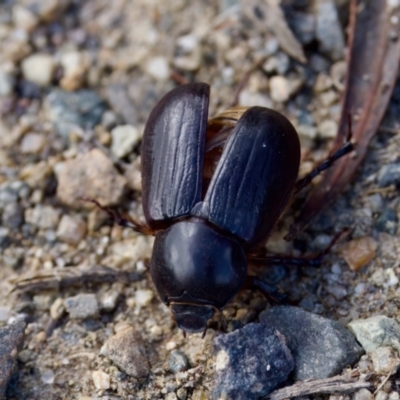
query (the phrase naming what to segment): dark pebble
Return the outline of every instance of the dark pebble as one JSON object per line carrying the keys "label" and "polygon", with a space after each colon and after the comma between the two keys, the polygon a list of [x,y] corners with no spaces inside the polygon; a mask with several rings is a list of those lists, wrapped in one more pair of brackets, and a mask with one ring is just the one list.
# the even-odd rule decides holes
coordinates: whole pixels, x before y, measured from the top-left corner
{"label": "dark pebble", "polygon": [[232,333],[221,335],[213,340],[214,351],[216,355],[215,372],[216,376],[212,399],[221,398],[239,400],[254,400],[266,395],[287,379],[294,366],[293,358],[283,336],[273,328],[265,324],[252,323]]}
{"label": "dark pebble", "polygon": [[385,165],[381,167],[377,178],[379,188],[380,187],[386,187],[392,184],[396,185],[400,183],[400,163],[395,163],[397,164],[391,164]]}
{"label": "dark pebble", "polygon": [[8,384],[12,376],[15,371],[18,352],[21,348],[23,343],[25,324],[23,321],[18,321],[13,324],[0,329],[0,399],[2,399],[5,395]]}
{"label": "dark pebble", "polygon": [[47,96],[46,102],[50,119],[54,122],[60,135],[67,137],[71,130],[77,127],[84,129],[91,129],[101,121],[102,115],[106,109],[104,101],[93,91],[84,89],[73,92],[68,92],[60,90],[55,90]]}
{"label": "dark pebble", "polygon": [[397,231],[398,221],[399,223],[398,217],[395,211],[396,210],[394,210],[390,208],[386,208],[379,217],[376,222],[376,229],[381,232],[385,232],[391,234],[391,235],[395,235]]}
{"label": "dark pebble", "polygon": [[20,227],[23,223],[24,221],[24,209],[17,203],[9,203],[4,207],[2,215],[2,225],[11,229],[16,229]]}
{"label": "dark pebble", "polygon": [[330,377],[340,373],[346,366],[355,364],[363,353],[362,347],[358,345],[353,335],[341,325],[335,321],[329,320],[318,315],[310,313],[298,307],[286,306],[276,306],[260,314],[260,321],[267,324],[282,333],[287,338],[287,344],[293,355],[295,361],[294,380],[318,379],[322,379]]}
{"label": "dark pebble", "polygon": [[184,371],[188,370],[190,367],[189,361],[186,355],[182,352],[178,350],[175,350],[171,352],[169,360],[169,370],[173,373]]}

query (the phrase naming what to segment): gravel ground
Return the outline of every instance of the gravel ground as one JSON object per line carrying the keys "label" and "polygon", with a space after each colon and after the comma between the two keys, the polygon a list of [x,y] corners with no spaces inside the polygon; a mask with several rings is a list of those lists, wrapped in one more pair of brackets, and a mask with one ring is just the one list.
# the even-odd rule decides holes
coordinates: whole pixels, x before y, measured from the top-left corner
{"label": "gravel ground", "polygon": [[[220,334],[218,316],[204,338],[196,334],[183,338],[166,307],[159,301],[146,266],[151,253],[152,239],[110,224],[107,215],[78,199],[83,196],[95,198],[104,205],[114,206],[142,220],[140,172],[140,142],[145,120],[158,99],[179,83],[207,81],[211,86],[210,116],[231,106],[244,76],[249,78],[238,98],[242,106],[261,105],[283,112],[297,128],[302,144],[302,175],[326,157],[331,139],[336,133],[345,68],[344,49],[348,1],[316,2],[301,0],[285,1],[285,19],[299,40],[283,39],[282,28],[267,22],[261,4],[231,0],[189,2],[182,0],[144,1],[21,0],[0,2],[0,292],[0,327],[18,318],[26,322],[24,345],[18,356],[18,371],[8,388],[8,399],[208,399],[213,382],[212,338]],[[400,248],[398,236],[399,200],[396,187],[400,182],[399,145],[400,87],[398,83],[381,128],[372,143],[366,159],[351,186],[326,213],[292,243],[283,240],[301,199],[293,204],[275,230],[267,247],[274,252],[297,255],[323,250],[337,231],[351,226],[351,235],[326,257],[322,269],[281,267],[257,270],[260,277],[278,282],[293,304],[345,324],[355,319],[383,314],[400,322],[399,299]],[[259,313],[270,306],[258,293],[244,291],[222,312],[230,330],[258,320]],[[398,385],[395,377],[383,388],[395,397]],[[31,284],[34,276],[36,285],[24,290],[14,290],[16,285]],[[367,248],[365,259],[360,261],[357,255],[361,245]]]}

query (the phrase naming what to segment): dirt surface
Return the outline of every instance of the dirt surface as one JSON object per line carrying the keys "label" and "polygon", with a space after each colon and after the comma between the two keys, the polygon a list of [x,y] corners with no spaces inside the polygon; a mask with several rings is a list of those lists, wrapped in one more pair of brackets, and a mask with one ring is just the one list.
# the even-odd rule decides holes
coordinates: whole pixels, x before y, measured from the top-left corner
{"label": "dirt surface", "polygon": [[[215,1],[88,1],[23,0],[0,2],[0,292],[0,326],[21,318],[27,323],[25,345],[19,356],[19,372],[8,389],[8,399],[208,399],[213,383],[212,337],[219,334],[220,317],[215,317],[204,339],[196,334],[185,338],[176,326],[167,307],[158,298],[147,268],[153,239],[111,224],[106,214],[79,200],[80,195],[92,197],[142,220],[140,173],[140,140],[146,118],[158,99],[176,85],[187,82],[208,82],[211,87],[210,116],[222,111],[238,100],[242,106],[268,106],[284,113],[297,128],[302,144],[302,176],[327,156],[331,139],[336,133],[345,68],[344,57],[348,2],[339,0],[326,10],[301,0],[284,2],[284,11],[267,24],[264,12],[256,2]],[[400,182],[399,152],[400,140],[400,87],[398,83],[381,129],[373,140],[366,159],[350,187],[323,216],[313,223],[293,244],[283,240],[302,198],[292,203],[267,245],[272,252],[297,255],[325,250],[335,233],[350,226],[351,234],[328,255],[320,269],[287,267],[257,268],[258,276],[278,284],[288,295],[291,303],[343,323],[381,313],[400,322],[399,299],[400,248],[398,235],[399,201],[396,185]],[[230,330],[257,320],[260,312],[269,306],[260,294],[244,290],[222,313]],[[387,393],[398,392],[399,383],[394,376],[384,387]],[[367,255],[362,263],[358,256],[360,239]],[[291,38],[286,23],[296,34]]]}

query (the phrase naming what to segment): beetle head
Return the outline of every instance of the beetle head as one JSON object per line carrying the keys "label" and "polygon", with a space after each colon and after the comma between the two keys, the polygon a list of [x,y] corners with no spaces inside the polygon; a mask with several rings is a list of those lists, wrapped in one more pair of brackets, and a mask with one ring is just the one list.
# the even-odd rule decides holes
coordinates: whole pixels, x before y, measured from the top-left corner
{"label": "beetle head", "polygon": [[171,304],[171,310],[179,328],[188,333],[193,333],[204,332],[207,328],[207,323],[210,318],[212,318],[214,311],[213,307],[208,305],[199,305],[177,304]]}

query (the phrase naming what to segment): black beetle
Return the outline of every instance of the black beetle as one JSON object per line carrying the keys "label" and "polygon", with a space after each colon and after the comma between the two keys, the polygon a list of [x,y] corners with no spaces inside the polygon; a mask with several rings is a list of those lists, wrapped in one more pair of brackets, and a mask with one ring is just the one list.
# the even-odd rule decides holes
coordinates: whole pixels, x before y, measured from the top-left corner
{"label": "black beetle", "polygon": [[131,219],[118,217],[110,210],[95,203],[114,216],[118,223],[144,233],[155,234],[155,240],[150,266],[151,275],[162,301],[170,307],[178,325],[184,332],[205,332],[208,320],[213,316],[215,310],[222,310],[243,287],[255,287],[271,298],[278,300],[282,298],[277,288],[247,274],[248,260],[272,264],[287,261],[297,264],[312,263],[319,265],[321,256],[312,260],[272,257],[255,258],[255,250],[264,243],[292,195],[311,181],[313,177],[328,167],[338,158],[352,150],[350,141],[304,178],[297,181],[300,159],[300,143],[295,129],[286,117],[271,109],[260,107],[230,110],[208,121],[209,86],[203,82],[180,86],[167,93],[152,110],[145,128],[142,145],[142,168],[143,206],[147,227]]}
{"label": "black beetle", "polygon": [[142,166],[143,208],[147,223],[151,229],[157,231],[150,266],[151,275],[162,301],[170,306],[178,326],[186,332],[203,332],[215,309],[222,310],[246,283],[247,263],[246,253],[265,240],[282,212],[292,192],[297,178],[300,160],[300,146],[297,134],[293,126],[284,116],[268,108],[253,107],[244,112],[231,133],[207,189],[203,196],[203,175],[208,115],[209,85],[202,83],[181,86],[173,90],[161,99],[150,114],[144,133],[142,147]]}

